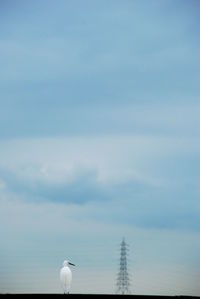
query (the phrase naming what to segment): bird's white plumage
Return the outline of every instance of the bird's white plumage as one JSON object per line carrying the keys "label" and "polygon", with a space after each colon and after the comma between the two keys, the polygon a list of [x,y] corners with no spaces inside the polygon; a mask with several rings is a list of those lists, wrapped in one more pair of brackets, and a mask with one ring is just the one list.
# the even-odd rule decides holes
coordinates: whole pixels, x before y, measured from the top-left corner
{"label": "bird's white plumage", "polygon": [[71,285],[72,277],[72,273],[69,267],[69,262],[65,260],[63,263],[63,266],[60,271],[60,279],[61,283],[64,293],[69,293],[69,292]]}

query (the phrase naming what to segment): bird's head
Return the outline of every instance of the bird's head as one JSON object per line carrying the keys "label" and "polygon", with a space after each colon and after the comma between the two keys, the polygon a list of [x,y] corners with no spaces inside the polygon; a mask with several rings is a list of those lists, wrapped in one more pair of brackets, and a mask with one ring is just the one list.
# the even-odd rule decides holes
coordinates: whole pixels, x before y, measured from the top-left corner
{"label": "bird's head", "polygon": [[72,262],[71,264],[68,260],[66,260],[63,262],[63,266],[66,267],[70,265],[75,266]]}

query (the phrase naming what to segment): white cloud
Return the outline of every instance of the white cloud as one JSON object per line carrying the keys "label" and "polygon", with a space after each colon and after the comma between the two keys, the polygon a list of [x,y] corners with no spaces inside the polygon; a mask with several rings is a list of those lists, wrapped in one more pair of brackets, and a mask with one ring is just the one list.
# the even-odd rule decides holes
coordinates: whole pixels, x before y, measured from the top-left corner
{"label": "white cloud", "polygon": [[0,179],[0,189],[3,189],[6,185],[4,181],[5,180]]}
{"label": "white cloud", "polygon": [[95,171],[99,182],[110,181],[118,182],[130,179],[145,181],[151,184],[157,183],[168,177],[157,177],[153,169],[159,168],[159,164],[162,160],[172,156],[176,156],[190,152],[192,153],[197,152],[197,146],[195,139],[189,139],[179,138],[163,137],[131,135],[109,135],[100,137],[43,138],[0,140],[0,152],[1,156],[0,163],[1,168],[9,170],[15,173],[20,177],[25,179],[54,180],[60,180],[71,181],[83,171]]}
{"label": "white cloud", "polygon": [[118,222],[132,224],[142,227],[166,227],[198,230],[198,211],[199,207],[197,199],[197,172],[194,161],[189,158],[197,151],[195,141],[188,143],[188,139],[132,135],[122,136],[107,135],[103,137],[51,138],[8,140],[1,141],[0,152],[1,157],[0,164],[1,179],[6,183],[1,192],[5,198],[21,198],[22,201],[39,203],[51,201],[59,204],[63,203],[68,204],[83,205],[94,202],[96,209],[90,213],[89,217],[108,221],[109,217],[114,224]]}

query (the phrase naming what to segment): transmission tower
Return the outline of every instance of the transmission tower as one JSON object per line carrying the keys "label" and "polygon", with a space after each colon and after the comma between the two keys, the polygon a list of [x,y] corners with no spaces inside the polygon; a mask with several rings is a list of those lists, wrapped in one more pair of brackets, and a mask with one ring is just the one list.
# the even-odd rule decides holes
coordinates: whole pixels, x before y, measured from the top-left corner
{"label": "transmission tower", "polygon": [[131,293],[129,288],[130,284],[129,280],[129,276],[127,268],[127,245],[124,238],[122,239],[120,250],[120,261],[119,270],[117,278],[117,289],[116,294],[129,294]]}

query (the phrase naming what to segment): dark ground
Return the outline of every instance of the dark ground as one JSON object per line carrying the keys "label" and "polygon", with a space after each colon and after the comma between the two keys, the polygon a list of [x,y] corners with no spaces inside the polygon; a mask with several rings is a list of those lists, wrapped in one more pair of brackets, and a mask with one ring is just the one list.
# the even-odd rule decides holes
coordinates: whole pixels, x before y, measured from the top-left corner
{"label": "dark ground", "polygon": [[196,296],[183,296],[185,295],[179,296],[173,296],[145,295],[124,295],[104,294],[0,294],[0,296],[2,299],[6,297],[16,297],[16,295],[20,295],[19,296],[24,298],[26,297],[31,299],[32,298],[40,296],[44,298],[61,299],[62,296],[68,296],[72,298],[89,299],[114,299],[120,298],[137,299],[154,299],[152,298],[161,299],[185,299],[200,298],[200,297]]}

